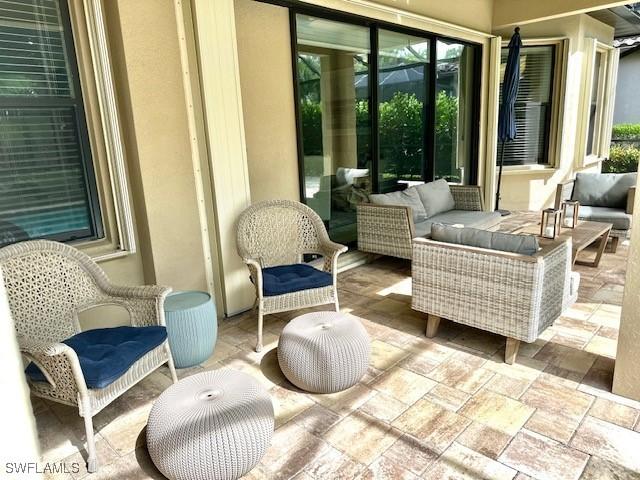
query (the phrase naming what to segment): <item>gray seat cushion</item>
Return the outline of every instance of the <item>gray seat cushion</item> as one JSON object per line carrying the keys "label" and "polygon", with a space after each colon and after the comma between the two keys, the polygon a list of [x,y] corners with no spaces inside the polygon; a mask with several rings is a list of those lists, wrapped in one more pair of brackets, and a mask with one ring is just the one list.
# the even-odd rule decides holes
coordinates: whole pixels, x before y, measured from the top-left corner
{"label": "gray seat cushion", "polygon": [[627,198],[629,188],[636,185],[637,177],[637,173],[629,173],[621,174],[609,173],[605,174],[601,173],[577,173],[574,187],[571,199],[579,201],[581,205],[589,206],[618,208],[625,209]]}
{"label": "gray seat cushion", "polygon": [[579,206],[579,218],[585,220],[608,223],[612,223],[615,230],[629,230],[631,227],[631,222],[632,216],[624,212],[624,209],[611,208],[607,207],[583,206]]}
{"label": "gray seat cushion", "polygon": [[482,229],[486,229],[496,224],[500,221],[501,217],[499,212],[470,211],[463,210],[451,210],[428,219],[428,220],[415,224],[415,233],[416,237],[425,237],[430,235],[431,231],[431,224],[438,223],[448,225],[457,225]]}
{"label": "gray seat cushion", "polygon": [[381,194],[370,194],[369,199],[372,203],[380,205],[401,206],[407,206],[411,207],[413,216],[414,223],[420,223],[427,219],[427,214],[416,189],[414,188],[409,188],[405,190]]}
{"label": "gray seat cushion", "polygon": [[490,212],[461,210],[451,210],[429,218],[429,221],[433,223],[438,223],[452,225],[461,225],[465,227],[469,227],[486,229],[496,224],[500,221],[501,217],[500,213],[494,211]]}
{"label": "gray seat cushion", "polygon": [[533,235],[520,235],[497,232],[493,232],[472,228],[460,228],[443,224],[433,223],[431,227],[431,238],[436,241],[470,246],[520,254],[525,255],[533,255],[537,252],[539,247],[537,238]]}
{"label": "gray seat cushion", "polygon": [[446,180],[441,179],[436,181],[427,183],[414,187],[416,190],[420,198],[426,212],[427,218],[432,217],[440,213],[455,209],[455,201]]}

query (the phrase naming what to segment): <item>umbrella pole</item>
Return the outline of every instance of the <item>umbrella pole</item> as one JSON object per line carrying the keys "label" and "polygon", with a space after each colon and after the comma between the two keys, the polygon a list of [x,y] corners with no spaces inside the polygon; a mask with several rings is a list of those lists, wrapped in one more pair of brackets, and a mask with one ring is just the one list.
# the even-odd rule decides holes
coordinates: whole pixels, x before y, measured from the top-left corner
{"label": "umbrella pole", "polygon": [[499,172],[497,185],[495,205],[496,211],[500,212],[501,216],[508,216],[511,212],[507,210],[500,210],[499,207],[500,197],[501,181],[503,170],[504,154],[505,146],[505,142],[503,139],[501,142],[501,150],[499,166]]}

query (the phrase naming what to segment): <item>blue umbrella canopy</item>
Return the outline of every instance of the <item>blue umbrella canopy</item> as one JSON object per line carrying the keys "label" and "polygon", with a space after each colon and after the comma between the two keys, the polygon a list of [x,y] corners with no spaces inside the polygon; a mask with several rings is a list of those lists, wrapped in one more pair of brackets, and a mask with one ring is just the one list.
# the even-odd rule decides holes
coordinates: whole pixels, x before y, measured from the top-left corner
{"label": "blue umbrella canopy", "polygon": [[519,86],[520,76],[520,51],[522,44],[519,27],[516,27],[508,46],[508,54],[505,68],[502,91],[502,102],[499,109],[498,128],[498,137],[501,142],[510,141],[516,138],[517,132],[515,117],[515,104]]}

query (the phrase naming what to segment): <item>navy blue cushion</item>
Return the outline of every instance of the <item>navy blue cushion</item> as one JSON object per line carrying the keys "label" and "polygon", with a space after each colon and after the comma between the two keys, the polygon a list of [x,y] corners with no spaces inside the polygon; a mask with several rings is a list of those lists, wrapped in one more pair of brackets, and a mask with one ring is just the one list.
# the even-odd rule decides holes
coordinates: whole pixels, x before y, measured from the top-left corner
{"label": "navy blue cushion", "polygon": [[[120,327],[95,329],[81,332],[62,342],[71,347],[76,353],[88,388],[103,388],[112,383],[125,373],[136,361],[165,341],[167,337],[166,328],[161,326],[135,327],[124,326]],[[27,375],[34,381],[47,381],[45,376],[35,364],[31,363],[26,369]]]}
{"label": "navy blue cushion", "polygon": [[315,288],[318,288],[332,285],[333,281],[332,275],[327,272],[321,271],[307,264],[295,264],[280,266],[270,267],[262,269],[263,279],[263,296],[273,296]]}

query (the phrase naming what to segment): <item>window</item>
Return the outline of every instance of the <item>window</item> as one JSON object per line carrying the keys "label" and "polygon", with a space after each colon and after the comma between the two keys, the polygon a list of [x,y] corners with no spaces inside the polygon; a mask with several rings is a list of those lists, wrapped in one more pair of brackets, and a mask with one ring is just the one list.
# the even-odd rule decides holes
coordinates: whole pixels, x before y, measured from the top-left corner
{"label": "window", "polygon": [[47,238],[62,241],[98,238],[102,236],[101,218],[77,67],[66,2],[62,0],[0,0],[0,137],[0,245],[30,238]]}
{"label": "window", "polygon": [[[554,162],[550,157],[550,139],[556,47],[555,45],[526,45],[521,48],[520,61],[520,83],[515,105],[517,136],[512,142],[504,143],[504,165],[524,165],[549,164]],[[509,48],[503,48],[501,58],[501,78],[503,78]],[[498,144],[498,162],[500,158],[502,145]],[[502,94],[501,84],[500,99]]]}
{"label": "window", "polygon": [[601,134],[603,121],[604,103],[604,95],[606,79],[607,60],[607,54],[605,50],[597,48],[594,55],[591,87],[589,98],[586,156],[598,157],[602,156],[600,146]]}
{"label": "window", "polygon": [[591,92],[590,91],[589,114],[589,122],[587,140],[587,155],[592,155],[597,154],[596,141],[595,143],[596,138],[595,134],[597,121],[599,116],[598,101],[600,86],[600,81],[602,77],[601,70],[603,53],[598,51],[597,51],[595,55],[593,76]]}
{"label": "window", "polygon": [[292,13],[292,23],[298,117],[298,135],[302,197],[323,219],[333,240],[352,245],[356,239],[356,205],[367,200],[368,193],[401,190],[412,184],[443,178],[455,183],[475,183],[477,174],[477,143],[480,46],[441,38],[426,32],[335,15],[328,19],[313,14]]}

